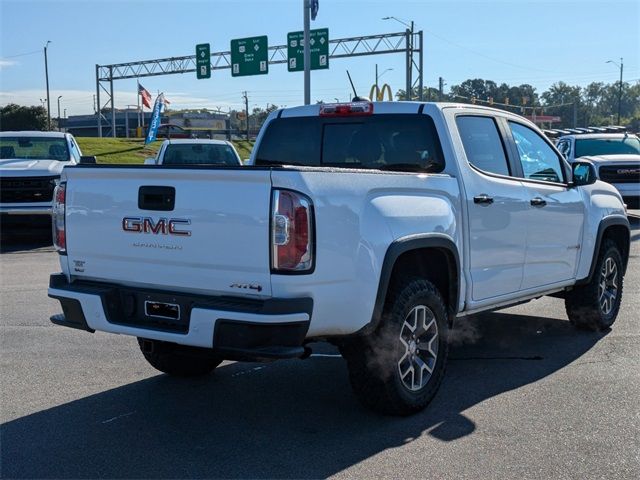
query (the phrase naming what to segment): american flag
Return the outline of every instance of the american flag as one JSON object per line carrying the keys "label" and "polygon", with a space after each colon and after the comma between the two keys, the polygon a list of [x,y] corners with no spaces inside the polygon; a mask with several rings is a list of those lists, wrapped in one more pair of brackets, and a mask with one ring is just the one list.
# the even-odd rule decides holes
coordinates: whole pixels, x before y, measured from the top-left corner
{"label": "american flag", "polygon": [[142,98],[142,104],[148,108],[151,108],[151,95],[142,85],[138,83],[138,93]]}

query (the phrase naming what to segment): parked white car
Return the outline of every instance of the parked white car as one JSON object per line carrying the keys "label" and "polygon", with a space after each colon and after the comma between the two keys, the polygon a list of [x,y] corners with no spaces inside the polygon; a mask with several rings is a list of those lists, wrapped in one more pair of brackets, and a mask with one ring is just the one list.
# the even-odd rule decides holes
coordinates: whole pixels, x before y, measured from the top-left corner
{"label": "parked white car", "polygon": [[247,167],[150,168],[133,165],[78,166],[66,169],[56,195],[54,232],[62,272],[51,276],[49,295],[61,302],[64,313],[51,317],[53,323],[92,332],[99,331],[136,336],[145,359],[158,370],[180,376],[209,374],[223,360],[266,360],[307,357],[312,342],[327,341],[339,347],[347,362],[352,387],[363,404],[386,414],[406,415],[424,408],[436,393],[445,371],[450,328],[457,317],[518,304],[546,295],[564,298],[569,321],[583,329],[606,330],[614,324],[621,304],[624,275],[629,257],[630,229],[620,194],[609,184],[596,180],[593,164],[576,161],[572,168],[532,122],[505,111],[471,105],[398,102],[306,105],[272,112],[264,123]]}
{"label": "parked white car", "polygon": [[63,168],[80,162],[81,151],[72,135],[68,133],[33,131],[0,132],[0,211],[4,228],[19,223],[49,222],[54,188],[58,182]]}
{"label": "parked white car", "polygon": [[145,160],[145,165],[208,165],[241,166],[242,162],[232,143],[227,141],[206,139],[167,139],[162,144],[155,158],[150,158]]}

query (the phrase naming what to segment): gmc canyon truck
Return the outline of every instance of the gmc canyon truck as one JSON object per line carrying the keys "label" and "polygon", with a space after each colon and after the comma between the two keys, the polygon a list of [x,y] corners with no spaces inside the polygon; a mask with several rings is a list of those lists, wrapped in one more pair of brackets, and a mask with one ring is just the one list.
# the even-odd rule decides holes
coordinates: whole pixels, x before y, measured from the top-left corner
{"label": "gmc canyon truck", "polygon": [[338,346],[348,365],[351,384],[361,403],[384,414],[407,415],[424,408],[434,396],[444,374],[449,347],[448,334],[456,317],[507,307],[546,295],[564,298],[568,319],[579,328],[602,330],[613,325],[621,304],[623,280],[629,254],[629,225],[620,195],[612,186],[597,180],[593,164],[578,161],[571,166],[532,123],[508,112],[470,105],[399,102],[358,102],[286,108],[271,113],[259,135],[248,167],[79,165],[65,169],[54,197],[54,239],[63,273],[50,276],[49,296],[60,301],[64,313],[51,317],[53,323],[92,332],[99,331],[136,336],[144,357],[159,371],[181,376],[209,374],[223,359],[252,361],[308,357],[310,342],[327,341]]}

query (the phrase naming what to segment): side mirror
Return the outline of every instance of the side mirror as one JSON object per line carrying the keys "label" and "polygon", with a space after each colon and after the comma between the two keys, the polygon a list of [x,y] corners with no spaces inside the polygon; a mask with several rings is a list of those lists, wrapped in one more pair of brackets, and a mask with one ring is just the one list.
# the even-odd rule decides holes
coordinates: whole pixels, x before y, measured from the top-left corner
{"label": "side mirror", "polygon": [[155,165],[156,163],[155,158],[146,158],[144,162],[144,165]]}
{"label": "side mirror", "polygon": [[79,163],[82,164],[95,164],[97,163],[96,158],[95,156],[81,156],[80,159]]}
{"label": "side mirror", "polygon": [[571,164],[572,170],[573,182],[573,186],[579,186],[590,185],[594,183],[597,179],[597,173],[595,167],[591,162],[581,161],[576,161]]}

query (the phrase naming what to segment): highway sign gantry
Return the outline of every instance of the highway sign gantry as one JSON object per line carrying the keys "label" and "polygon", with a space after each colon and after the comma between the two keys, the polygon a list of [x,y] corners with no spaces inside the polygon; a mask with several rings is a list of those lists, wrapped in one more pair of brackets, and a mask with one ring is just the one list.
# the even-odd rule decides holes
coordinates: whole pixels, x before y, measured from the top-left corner
{"label": "highway sign gantry", "polygon": [[196,69],[197,79],[211,78],[210,48],[210,44],[208,43],[196,45]]}
{"label": "highway sign gantry", "polygon": [[[327,28],[319,29],[310,30],[310,53],[311,55],[310,70],[329,69],[329,32]],[[304,70],[304,31],[288,32],[287,37],[288,67],[288,71],[292,72]]]}
{"label": "highway sign gantry", "polygon": [[268,74],[268,40],[267,36],[259,36],[240,39],[231,40],[231,68],[232,76],[246,76],[253,75]]}

